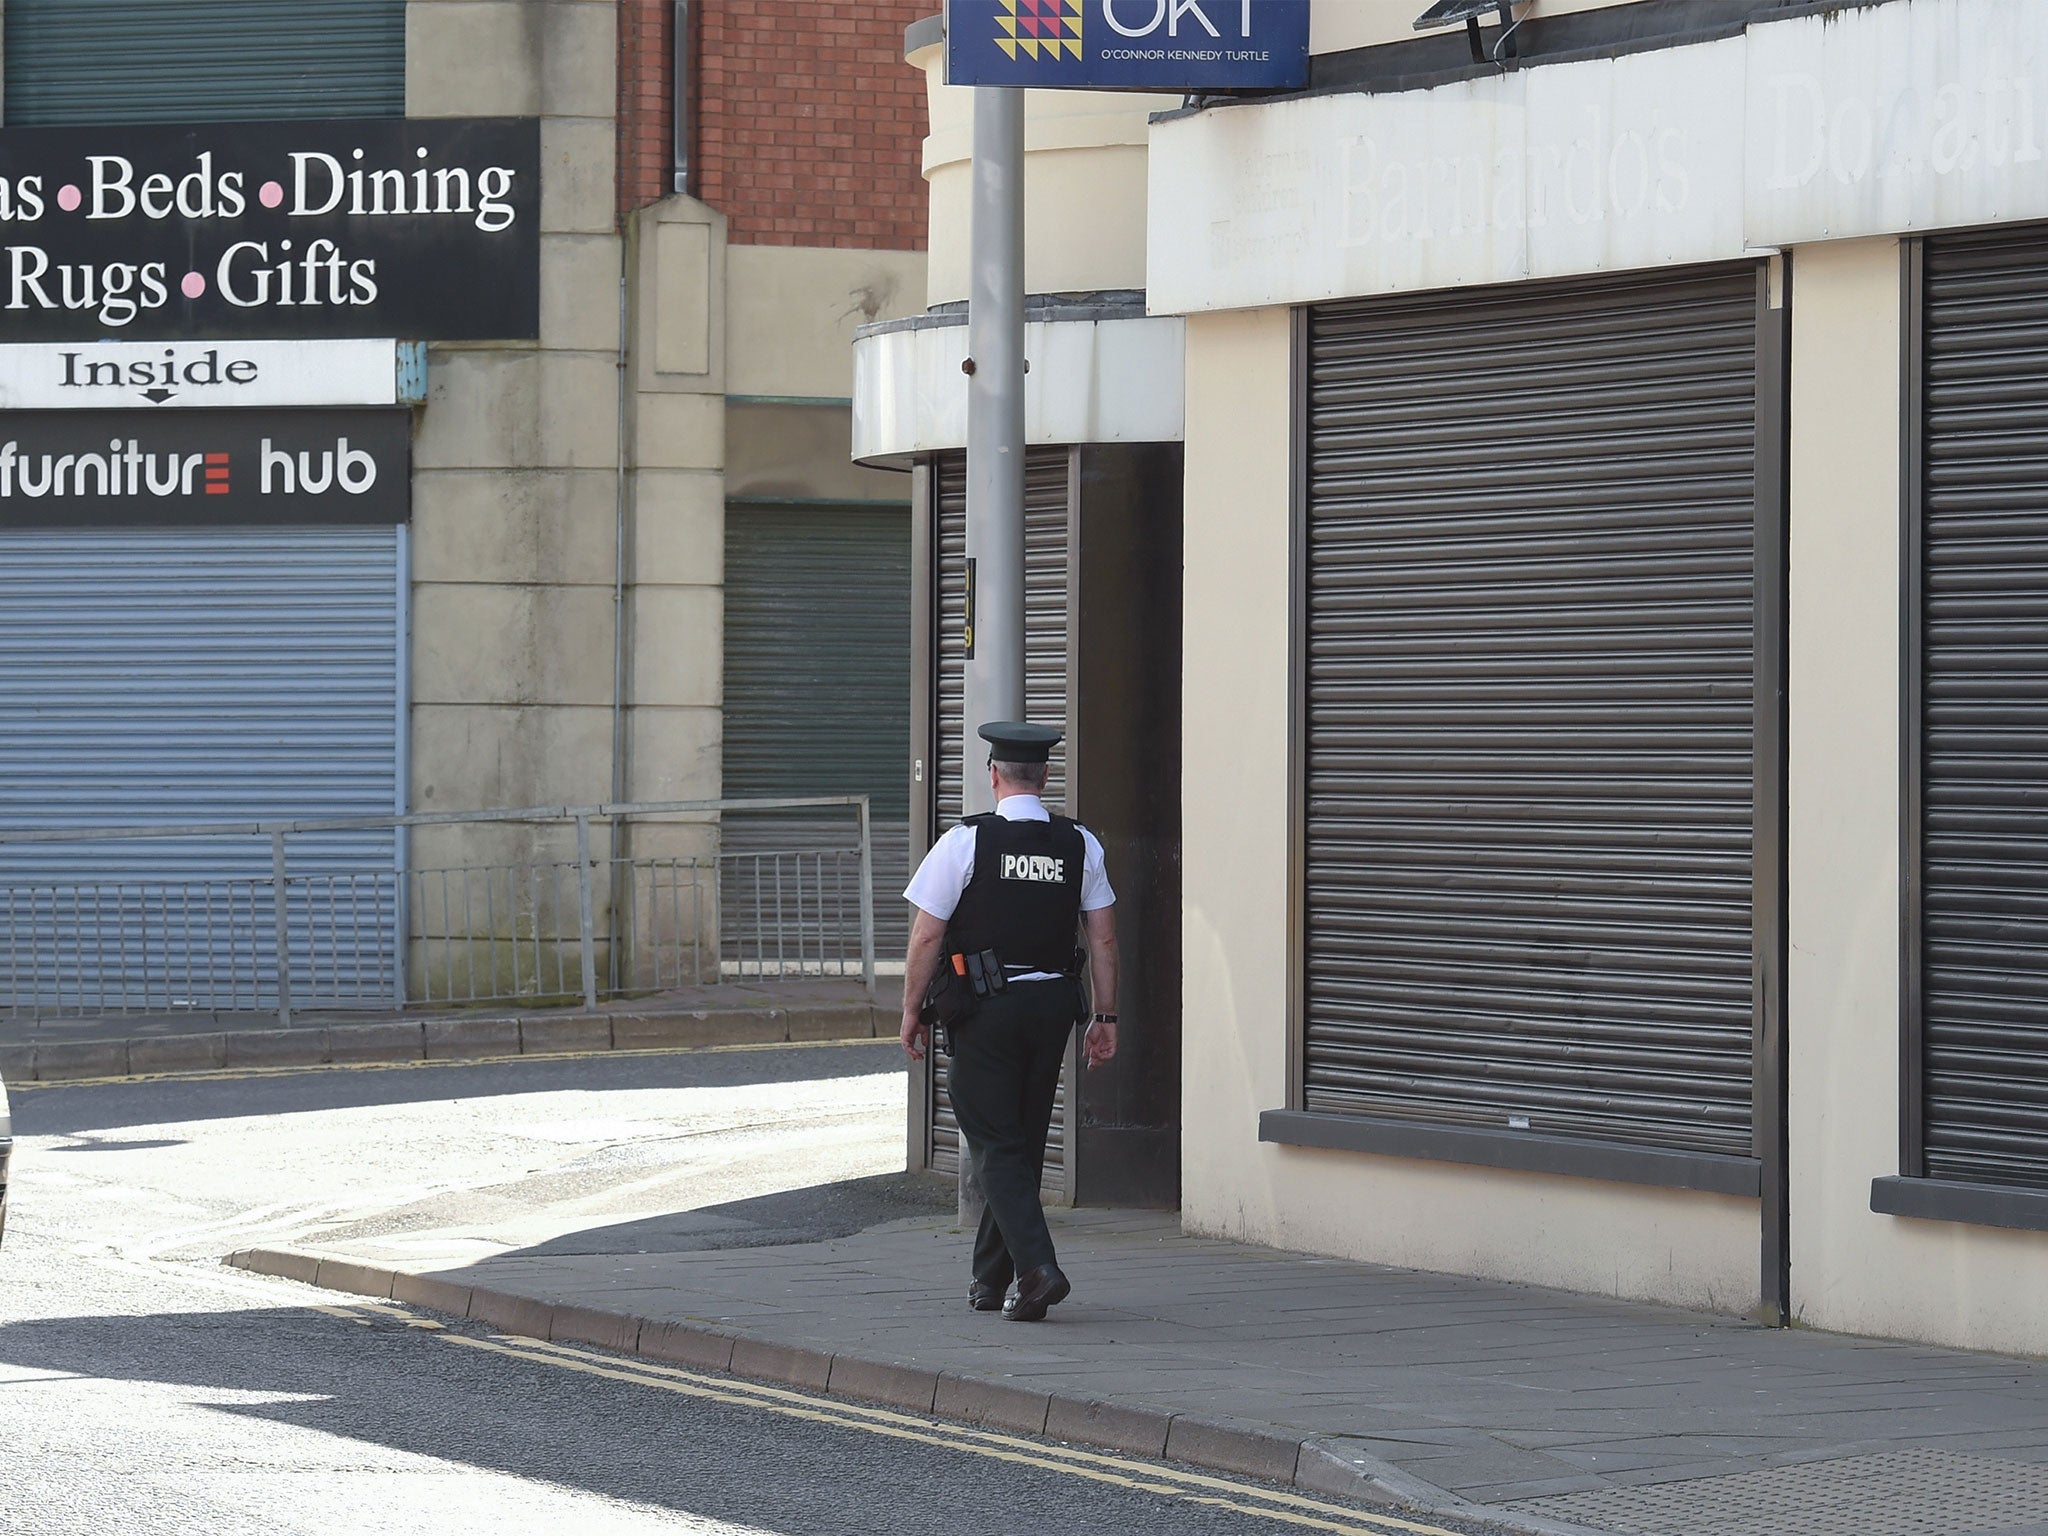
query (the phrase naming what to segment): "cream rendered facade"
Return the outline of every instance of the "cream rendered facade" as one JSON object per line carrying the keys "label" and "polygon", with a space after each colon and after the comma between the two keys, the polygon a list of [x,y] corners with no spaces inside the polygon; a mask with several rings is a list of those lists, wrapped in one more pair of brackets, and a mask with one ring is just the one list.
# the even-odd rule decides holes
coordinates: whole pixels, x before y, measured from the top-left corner
{"label": "cream rendered facade", "polygon": [[[1759,1198],[1260,1140],[1260,1115],[1293,1102],[1291,1028],[1291,528],[1298,453],[1296,315],[1323,300],[1710,262],[1769,262],[1772,310],[1789,305],[1787,503],[1784,1039],[1790,1319],[1809,1325],[1978,1348],[2048,1351],[2048,1233],[1874,1212],[1872,1182],[1901,1171],[1901,500],[1907,469],[1903,242],[1925,231],[2048,217],[2048,183],[2017,137],[2003,159],[1935,153],[1877,192],[1854,139],[1858,115],[1897,101],[1902,61],[1942,58],[1950,75],[1916,81],[1930,100],[1998,101],[2003,71],[2022,78],[2048,62],[2032,13],[2005,0],[1880,0],[1814,17],[1721,26],[1710,36],[1598,57],[1384,95],[1337,93],[1168,114],[1139,129],[1084,95],[1031,106],[1030,289],[1132,287],[1138,254],[1152,315],[1185,318],[1183,1221],[1189,1231],[1365,1260],[1739,1312],[1769,1309]],[[1655,182],[1588,221],[1544,217],[1540,191],[1489,183],[1485,214],[1423,223],[1439,247],[1418,254],[1412,221],[1379,247],[1361,218],[1360,165],[1379,170],[1415,143],[1416,165],[1455,169],[1527,136],[1533,184],[1547,154],[1570,166],[1576,112],[1650,122],[1676,168],[1662,207]],[[933,298],[965,294],[965,106],[948,105],[933,51],[912,56],[933,78]],[[1415,0],[1319,0],[1311,47],[1319,55],[1410,40]],[[1818,100],[1812,159],[1787,151],[1782,110]],[[1660,6],[1535,0],[1531,19],[1623,8],[1643,18]],[[1133,181],[1142,163],[1150,209],[1141,232]]]}
{"label": "cream rendered facade", "polygon": [[[1177,106],[1179,98],[1131,93],[1029,91],[1025,93],[1025,289],[1028,295],[1074,297],[1056,319],[1033,318],[1027,325],[1026,436],[1031,444],[1177,441],[1180,435],[1181,322],[1135,315],[1114,297],[1142,292],[1146,267],[1146,146],[1151,114]],[[923,293],[934,313],[864,333],[853,351],[854,457],[859,462],[907,468],[921,457],[966,446],[965,307],[969,287],[973,91],[944,81],[944,54],[936,19],[913,30],[908,62],[926,75],[930,129],[922,161],[930,192],[930,251]]]}

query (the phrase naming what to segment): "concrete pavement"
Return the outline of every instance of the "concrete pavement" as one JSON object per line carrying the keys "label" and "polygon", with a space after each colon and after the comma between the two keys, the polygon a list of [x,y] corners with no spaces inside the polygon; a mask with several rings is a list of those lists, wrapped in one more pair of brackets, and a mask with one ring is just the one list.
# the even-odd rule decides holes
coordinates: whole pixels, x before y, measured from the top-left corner
{"label": "concrete pavement", "polygon": [[1043,1325],[1017,1325],[965,1307],[966,1238],[941,1217],[896,1221],[829,1242],[681,1252],[658,1224],[577,1234],[492,1258],[450,1235],[384,1236],[321,1250],[258,1249],[234,1255],[233,1264],[478,1318],[508,1331],[567,1340],[1063,1439],[1184,1460],[1330,1493],[1541,1531],[1629,1532],[1639,1536],[2044,1536],[2048,1531],[2048,1363],[1754,1325],[1738,1319],[1309,1257],[1182,1235],[1170,1215],[1075,1210],[1054,1217],[1074,1296]]}
{"label": "concrete pavement", "polygon": [[189,1012],[37,1021],[0,1019],[0,1077],[13,1084],[322,1065],[486,1060],[519,1056],[894,1037],[899,1014],[889,994],[901,981],[887,977],[878,982],[879,1007],[870,1003],[858,978],[730,981],[604,1004],[598,1008],[417,1010],[398,1015],[320,1012],[297,1013],[290,1028],[279,1028],[274,1014]]}
{"label": "concrete pavement", "polygon": [[641,1055],[590,1055],[379,1072],[303,1072],[51,1087],[21,1095],[15,1106],[23,1148],[0,1266],[0,1531],[7,1536],[493,1536],[533,1532],[644,1536],[1297,1536],[1306,1513],[1324,1536],[1458,1536],[1472,1527],[1405,1532],[1333,1504],[1305,1509],[1292,1491],[1149,1463],[1124,1463],[833,1398],[625,1361],[572,1346],[495,1338],[483,1323],[454,1323],[220,1268],[218,1254],[262,1234],[318,1234],[318,1242],[433,1227],[527,1248],[594,1225],[704,1246],[802,1241],[951,1207],[951,1194],[901,1172],[904,1081],[892,1042]]}

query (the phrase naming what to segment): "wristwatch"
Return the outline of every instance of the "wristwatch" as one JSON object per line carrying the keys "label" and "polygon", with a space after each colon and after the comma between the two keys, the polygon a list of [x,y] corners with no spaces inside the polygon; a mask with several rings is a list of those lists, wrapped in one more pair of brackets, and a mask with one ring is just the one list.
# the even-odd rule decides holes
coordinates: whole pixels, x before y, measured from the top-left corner
{"label": "wristwatch", "polygon": [[1096,1011],[1092,1017],[1091,1023],[1105,1023],[1114,1024],[1118,1022],[1118,1015],[1113,1012],[1104,1012]]}

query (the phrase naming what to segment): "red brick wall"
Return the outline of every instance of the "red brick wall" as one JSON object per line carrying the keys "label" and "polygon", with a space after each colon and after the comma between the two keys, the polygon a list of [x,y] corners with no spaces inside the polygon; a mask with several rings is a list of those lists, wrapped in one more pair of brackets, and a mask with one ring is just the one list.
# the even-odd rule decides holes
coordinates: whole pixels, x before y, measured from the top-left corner
{"label": "red brick wall", "polygon": [[[920,170],[926,99],[923,75],[903,62],[903,34],[909,23],[940,10],[940,0],[694,0],[696,74],[694,193],[726,214],[733,243],[920,250],[926,245],[926,190]],[[620,0],[620,201],[622,211],[667,195],[670,156],[668,0]]]}
{"label": "red brick wall", "polygon": [[674,7],[670,0],[618,0],[618,207],[620,215],[669,195],[672,190],[672,22]]}

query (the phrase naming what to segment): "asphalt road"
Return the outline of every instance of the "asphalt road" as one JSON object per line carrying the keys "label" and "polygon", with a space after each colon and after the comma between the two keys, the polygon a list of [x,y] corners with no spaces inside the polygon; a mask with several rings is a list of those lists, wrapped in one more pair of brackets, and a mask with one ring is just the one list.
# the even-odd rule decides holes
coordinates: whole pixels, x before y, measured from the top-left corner
{"label": "asphalt road", "polygon": [[1314,1511],[1271,1490],[1120,1458],[1111,1460],[778,1390],[494,1336],[487,1330],[221,1269],[219,1256],[251,1242],[428,1230],[480,1248],[533,1245],[681,1220],[705,1243],[790,1242],[931,1209],[944,1193],[901,1175],[905,1078],[894,1045],[887,1044],[48,1088],[17,1093],[14,1201],[0,1263],[0,1531],[9,1536],[174,1532],[473,1533],[890,1533],[981,1536],[1104,1531],[1262,1536],[1305,1529],[1384,1534],[1399,1527],[1333,1507]]}

